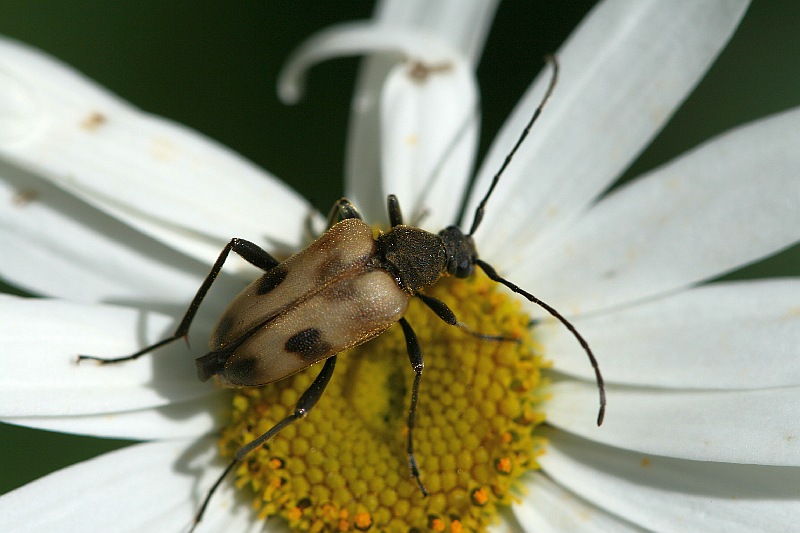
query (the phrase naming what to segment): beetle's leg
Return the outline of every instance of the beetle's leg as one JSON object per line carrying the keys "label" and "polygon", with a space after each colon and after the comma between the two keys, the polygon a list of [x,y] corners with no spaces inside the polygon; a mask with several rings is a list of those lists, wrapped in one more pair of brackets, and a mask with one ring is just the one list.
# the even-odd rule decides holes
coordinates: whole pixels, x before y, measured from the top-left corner
{"label": "beetle's leg", "polygon": [[460,328],[471,335],[483,340],[500,341],[506,341],[519,342],[519,339],[497,335],[484,334],[473,330],[468,326],[462,322],[458,321],[452,310],[442,301],[430,296],[418,292],[414,294],[419,298],[446,323]]}
{"label": "beetle's leg", "polygon": [[403,218],[399,202],[396,196],[392,194],[387,196],[387,208],[390,222],[390,226],[393,227],[403,224]]}
{"label": "beetle's leg", "polygon": [[412,475],[416,480],[423,496],[427,496],[428,492],[421,480],[417,462],[413,452],[413,431],[415,424],[415,418],[419,392],[419,387],[424,366],[422,351],[415,333],[405,318],[401,318],[399,322],[402,327],[405,338],[408,355],[415,373],[415,376],[412,388],[411,401],[407,425],[408,431],[407,449],[409,466]]}
{"label": "beetle's leg", "polygon": [[361,215],[352,203],[345,198],[341,198],[333,205],[329,213],[328,218],[327,227],[329,228],[341,220],[353,218],[362,219]]}
{"label": "beetle's leg", "polygon": [[228,473],[252,451],[257,448],[276,435],[284,428],[293,422],[306,416],[319,400],[330,380],[335,367],[337,357],[335,354],[327,360],[317,377],[301,396],[297,403],[293,412],[275,425],[265,433],[238,449],[230,463],[209,490],[200,508],[195,516],[191,531],[195,528],[200,521],[212,496]]}
{"label": "beetle's leg", "polygon": [[130,355],[114,358],[104,358],[88,355],[78,355],[78,363],[82,360],[95,360],[102,364],[116,363],[136,359],[141,356],[156,349],[171,343],[179,338],[186,337],[190,326],[203,299],[219,273],[230,252],[233,251],[251,264],[263,270],[269,270],[278,265],[279,261],[255,244],[244,239],[234,238],[225,246],[205,279],[195,295],[178,327],[173,335],[161,341],[146,347]]}

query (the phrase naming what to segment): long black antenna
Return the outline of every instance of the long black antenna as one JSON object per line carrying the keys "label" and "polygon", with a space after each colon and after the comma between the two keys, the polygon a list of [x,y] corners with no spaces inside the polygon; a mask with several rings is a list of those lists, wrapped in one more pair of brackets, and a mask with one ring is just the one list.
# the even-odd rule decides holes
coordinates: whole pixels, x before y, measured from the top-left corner
{"label": "long black antenna", "polygon": [[544,96],[524,129],[513,147],[506,157],[503,163],[493,178],[490,187],[476,209],[471,227],[468,235],[471,236],[475,233],[483,218],[486,203],[493,192],[500,178],[520,146],[526,138],[535,122],[538,118],[552,94],[558,79],[559,67],[557,60],[554,55],[549,55],[544,59],[553,66],[553,72],[550,83]]}
{"label": "long black antenna", "polygon": [[[599,410],[597,420],[597,426],[601,425],[604,419],[606,404],[605,384],[597,361],[588,343],[573,325],[562,315],[555,308],[511,282],[501,277],[491,265],[477,258],[473,258],[474,263],[480,267],[487,275],[491,279],[504,285],[514,292],[521,295],[533,303],[541,307],[558,320],[571,332],[586,353],[594,371],[599,394]],[[483,218],[486,204],[507,167],[532,128],[552,94],[558,80],[559,66],[555,56],[550,55],[545,58],[553,67],[553,73],[548,87],[540,103],[494,177],[488,190],[476,209],[470,231],[468,235],[472,236],[479,226]]]}
{"label": "long black antenna", "polygon": [[562,315],[554,308],[540,299],[524,290],[515,284],[501,277],[491,265],[475,257],[474,261],[486,274],[491,279],[496,282],[503,284],[515,293],[520,294],[531,302],[541,307],[558,320],[570,331],[577,340],[587,355],[594,371],[599,394],[599,410],[597,420],[597,425],[600,426],[603,422],[605,414],[606,404],[606,399],[605,384],[597,361],[588,343],[573,325]]}

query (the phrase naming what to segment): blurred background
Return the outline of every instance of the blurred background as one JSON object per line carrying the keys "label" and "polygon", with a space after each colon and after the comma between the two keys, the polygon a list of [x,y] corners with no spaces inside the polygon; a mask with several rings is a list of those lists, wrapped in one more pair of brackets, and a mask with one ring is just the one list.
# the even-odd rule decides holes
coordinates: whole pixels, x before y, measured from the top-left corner
{"label": "blurred background", "polygon": [[[27,2],[0,0],[0,33],[41,48],[146,111],[165,116],[196,129],[234,149],[290,184],[324,213],[342,193],[342,167],[350,99],[358,63],[357,59],[339,59],[316,66],[309,77],[306,98],[294,107],[282,106],[275,94],[276,77],[288,53],[313,32],[337,22],[369,17],[374,7],[372,1],[318,2],[309,0],[249,1],[226,4],[210,2],[129,0],[125,2],[96,2],[87,0]],[[627,179],[658,165],[726,129],[763,116],[800,105],[800,2],[789,0],[755,0],[730,44],[701,84],[652,145],[622,179]],[[529,0],[505,0],[501,4],[478,72],[482,94],[482,154],[517,100],[540,69],[543,55],[555,51],[595,2],[576,0],[568,2],[536,2]],[[65,466],[130,443],[66,435],[0,424],[0,494]],[[800,246],[786,252],[726,277],[735,278],[800,275]],[[1,291],[16,292],[13,287],[0,284]]]}

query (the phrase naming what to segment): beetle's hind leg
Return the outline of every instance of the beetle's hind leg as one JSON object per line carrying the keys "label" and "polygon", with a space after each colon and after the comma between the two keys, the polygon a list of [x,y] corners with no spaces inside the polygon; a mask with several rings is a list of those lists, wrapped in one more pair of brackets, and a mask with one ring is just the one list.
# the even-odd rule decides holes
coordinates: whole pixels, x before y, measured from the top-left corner
{"label": "beetle's hind leg", "polygon": [[321,371],[312,383],[301,396],[296,405],[294,411],[263,434],[240,448],[235,454],[231,461],[209,490],[195,517],[190,532],[193,531],[202,518],[211,498],[227,474],[252,451],[262,445],[291,423],[308,415],[322,395],[329,382],[335,368],[337,356],[335,355],[327,359]]}
{"label": "beetle's hind leg", "polygon": [[192,322],[202,301],[221,270],[230,252],[234,252],[251,264],[265,271],[269,270],[279,264],[278,260],[255,244],[244,239],[234,238],[224,247],[210,271],[195,295],[179,325],[173,335],[169,337],[129,355],[113,358],[106,358],[89,355],[78,355],[78,362],[85,360],[93,360],[103,364],[117,363],[136,359],[152,351],[169,344],[180,338],[186,338]]}

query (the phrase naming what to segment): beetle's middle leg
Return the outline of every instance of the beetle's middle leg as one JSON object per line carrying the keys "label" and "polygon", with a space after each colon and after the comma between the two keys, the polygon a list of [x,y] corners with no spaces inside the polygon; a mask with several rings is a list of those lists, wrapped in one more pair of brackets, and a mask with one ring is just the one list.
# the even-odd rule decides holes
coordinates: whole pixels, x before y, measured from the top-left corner
{"label": "beetle's middle leg", "polygon": [[293,412],[275,425],[266,432],[237,450],[234,457],[209,490],[195,517],[191,532],[201,520],[203,515],[212,496],[228,473],[252,451],[262,445],[276,435],[283,429],[295,421],[305,417],[315,405],[322,395],[332,376],[335,367],[337,356],[335,355],[327,359],[321,371],[312,383],[301,396],[297,403]]}
{"label": "beetle's middle leg", "polygon": [[117,363],[135,359],[154,350],[169,344],[180,338],[186,338],[192,322],[202,301],[221,270],[230,252],[234,252],[251,264],[263,270],[269,270],[279,264],[278,260],[255,244],[244,239],[234,238],[224,247],[213,266],[195,295],[179,325],[173,335],[169,337],[129,355],[115,358],[105,358],[88,355],[78,355],[78,363],[82,360],[93,360],[103,364]]}
{"label": "beetle's middle leg", "polygon": [[412,475],[416,480],[423,496],[427,496],[428,492],[421,480],[417,462],[413,450],[413,430],[415,426],[415,418],[419,392],[419,387],[424,366],[422,351],[415,333],[405,318],[400,318],[399,322],[402,327],[405,338],[408,355],[415,373],[415,377],[413,382],[407,427],[408,431],[407,438],[407,448],[409,467]]}

